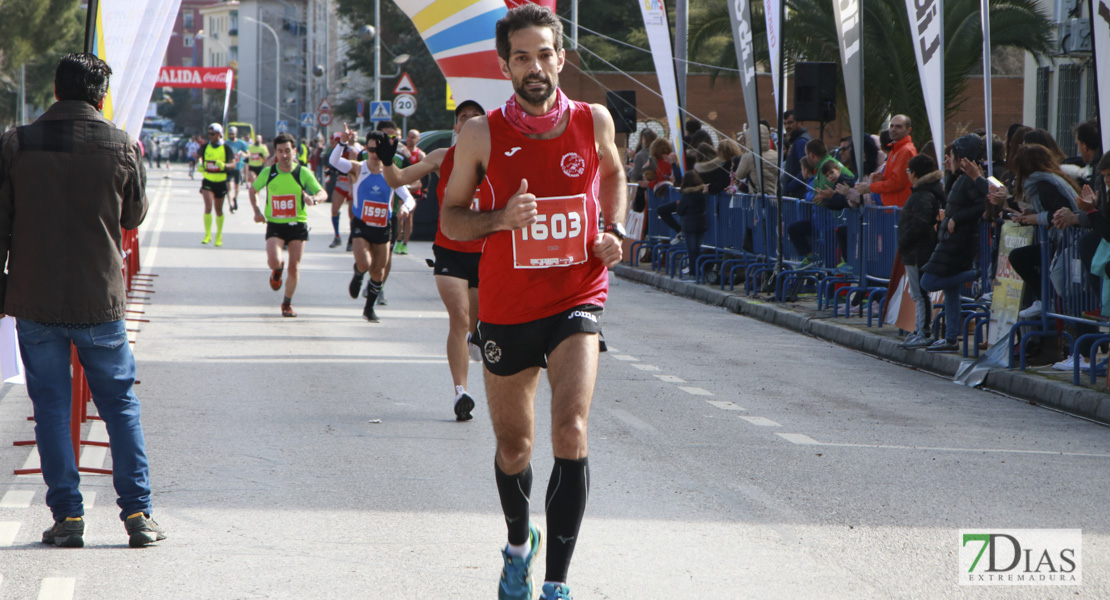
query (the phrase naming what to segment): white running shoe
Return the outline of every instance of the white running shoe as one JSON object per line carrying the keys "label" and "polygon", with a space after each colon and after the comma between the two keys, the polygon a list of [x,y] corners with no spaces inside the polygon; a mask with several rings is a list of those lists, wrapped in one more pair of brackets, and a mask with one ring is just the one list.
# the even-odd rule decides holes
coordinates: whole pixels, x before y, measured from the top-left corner
{"label": "white running shoe", "polygon": [[[1068,356],[1068,357],[1052,365],[1052,369],[1058,371],[1072,371],[1074,363],[1074,356]],[[1090,367],[1089,361],[1081,356],[1079,358],[1079,363],[1080,371],[1083,372],[1089,371]]]}
{"label": "white running shoe", "polygon": [[1038,300],[1032,303],[1029,307],[1019,312],[1017,317],[1024,319],[1034,318],[1040,316],[1042,312],[1042,302]]}

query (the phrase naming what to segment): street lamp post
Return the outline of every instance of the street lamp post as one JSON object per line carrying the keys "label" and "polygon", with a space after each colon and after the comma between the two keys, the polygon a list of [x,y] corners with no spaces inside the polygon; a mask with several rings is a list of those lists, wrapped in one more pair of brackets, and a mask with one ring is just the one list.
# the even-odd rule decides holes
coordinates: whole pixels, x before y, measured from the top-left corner
{"label": "street lamp post", "polygon": [[249,16],[241,15],[243,19],[256,23],[270,32],[273,36],[275,41],[276,55],[276,60],[275,67],[276,71],[275,78],[275,95],[274,99],[275,107],[275,134],[276,136],[277,123],[280,119],[280,107],[281,103],[280,92],[280,66],[281,60],[280,41],[276,32],[271,26]]}

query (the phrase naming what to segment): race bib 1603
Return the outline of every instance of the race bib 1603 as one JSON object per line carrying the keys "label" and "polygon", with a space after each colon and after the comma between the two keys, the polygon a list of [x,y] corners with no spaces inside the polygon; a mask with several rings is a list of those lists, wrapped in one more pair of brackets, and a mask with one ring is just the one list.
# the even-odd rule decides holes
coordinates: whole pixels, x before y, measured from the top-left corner
{"label": "race bib 1603", "polygon": [[[587,220],[586,195],[580,195],[536,199],[538,210],[537,221],[530,226],[513,232],[514,268],[539,268],[562,267],[580,264],[587,261],[587,231],[591,224]],[[596,223],[592,225],[596,229]]]}

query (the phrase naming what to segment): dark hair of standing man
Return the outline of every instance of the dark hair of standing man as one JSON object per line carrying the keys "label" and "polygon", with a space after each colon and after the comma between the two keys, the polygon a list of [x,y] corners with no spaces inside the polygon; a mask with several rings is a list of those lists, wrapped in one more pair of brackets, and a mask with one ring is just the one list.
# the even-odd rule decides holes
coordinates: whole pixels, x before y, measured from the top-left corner
{"label": "dark hair of standing man", "polygon": [[91,53],[72,53],[62,57],[56,70],[55,79],[55,93],[58,100],[75,100],[87,102],[95,107],[99,108],[108,90],[108,84],[112,71],[108,64]]}
{"label": "dark hair of standing man", "polygon": [[291,135],[287,133],[279,133],[274,139],[274,144],[275,150],[279,144],[289,143],[295,150],[297,145],[295,138]]}
{"label": "dark hair of standing man", "polygon": [[498,56],[505,61],[509,61],[511,48],[509,37],[518,30],[534,27],[546,27],[551,28],[555,52],[563,50],[563,29],[561,21],[550,9],[530,3],[526,3],[508,11],[505,16],[496,23],[495,38]]}

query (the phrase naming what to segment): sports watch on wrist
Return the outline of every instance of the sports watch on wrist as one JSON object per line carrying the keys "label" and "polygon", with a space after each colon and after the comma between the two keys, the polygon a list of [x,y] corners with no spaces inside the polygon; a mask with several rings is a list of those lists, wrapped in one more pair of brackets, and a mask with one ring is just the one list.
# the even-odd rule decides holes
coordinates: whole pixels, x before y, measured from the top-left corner
{"label": "sports watch on wrist", "polygon": [[622,223],[613,223],[604,228],[603,233],[608,233],[612,234],[617,237],[620,241],[624,241],[627,236],[625,228]]}

